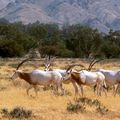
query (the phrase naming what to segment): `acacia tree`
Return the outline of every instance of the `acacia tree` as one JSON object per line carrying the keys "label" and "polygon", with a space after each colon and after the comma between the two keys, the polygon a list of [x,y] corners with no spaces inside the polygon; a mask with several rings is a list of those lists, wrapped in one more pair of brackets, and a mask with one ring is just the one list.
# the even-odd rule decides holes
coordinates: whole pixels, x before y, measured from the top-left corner
{"label": "acacia tree", "polygon": [[92,53],[97,54],[97,52],[101,44],[102,37],[97,30],[94,30],[89,27],[85,26],[75,25],[73,25],[64,30],[65,31],[64,34],[68,34],[64,36],[67,36],[66,41],[67,47],[75,52],[75,56],[78,57],[87,57]]}

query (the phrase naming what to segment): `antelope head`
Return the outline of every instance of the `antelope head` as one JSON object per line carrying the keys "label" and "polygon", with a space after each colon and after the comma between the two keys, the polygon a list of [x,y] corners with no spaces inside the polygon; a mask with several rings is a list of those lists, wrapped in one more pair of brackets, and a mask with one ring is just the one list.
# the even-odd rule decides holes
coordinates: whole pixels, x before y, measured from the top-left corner
{"label": "antelope head", "polygon": [[54,58],[49,57],[51,56],[46,56],[44,64],[45,68],[44,71],[50,71],[51,70],[50,66],[51,68],[51,63],[53,62]]}
{"label": "antelope head", "polygon": [[[66,74],[63,78],[64,81],[72,79],[71,78],[71,74],[73,71],[73,69],[72,68],[76,66],[79,66],[83,68],[83,67],[86,68],[81,64],[73,64],[69,66],[68,67],[66,71]],[[81,68],[81,70],[82,70],[82,69]]]}
{"label": "antelope head", "polygon": [[30,58],[28,58],[24,60],[20,63],[18,65],[11,78],[12,80],[17,78],[19,75],[19,73],[22,73],[22,70],[19,70],[20,66],[22,66],[22,64],[30,60]]}

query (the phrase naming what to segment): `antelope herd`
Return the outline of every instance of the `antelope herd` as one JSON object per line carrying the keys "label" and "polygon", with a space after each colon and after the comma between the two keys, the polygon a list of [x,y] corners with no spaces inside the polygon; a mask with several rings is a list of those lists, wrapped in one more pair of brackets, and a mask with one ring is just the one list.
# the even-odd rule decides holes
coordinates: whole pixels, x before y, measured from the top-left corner
{"label": "antelope herd", "polygon": [[[101,91],[104,91],[107,96],[106,87],[107,89],[108,85],[113,86],[117,85],[116,89],[114,91],[114,96],[115,96],[120,86],[120,70],[111,70],[99,69],[95,71],[91,71],[93,66],[98,62],[102,60],[96,60],[94,59],[90,64],[88,68],[86,69],[84,65],[80,64],[75,64],[69,65],[67,69],[52,69],[50,60],[47,60],[44,65],[45,65],[45,69],[43,70],[39,70],[37,69],[30,72],[25,72],[21,70],[19,70],[19,67],[25,62],[29,61],[31,59],[25,59],[19,64],[14,73],[11,79],[15,79],[18,77],[24,80],[30,84],[29,88],[27,89],[27,93],[29,96],[29,90],[33,87],[35,91],[35,92],[37,96],[37,85],[48,86],[48,85],[52,85],[54,86],[54,90],[58,92],[59,88],[61,90],[62,94],[64,94],[63,83],[66,84],[72,83],[73,86],[75,91],[75,96],[78,95],[79,95],[79,90],[81,90],[81,95],[84,96],[83,87],[84,86],[96,86],[96,92],[98,96],[101,96]],[[76,71],[76,70],[72,68],[76,66],[79,66],[83,68],[78,71]]]}

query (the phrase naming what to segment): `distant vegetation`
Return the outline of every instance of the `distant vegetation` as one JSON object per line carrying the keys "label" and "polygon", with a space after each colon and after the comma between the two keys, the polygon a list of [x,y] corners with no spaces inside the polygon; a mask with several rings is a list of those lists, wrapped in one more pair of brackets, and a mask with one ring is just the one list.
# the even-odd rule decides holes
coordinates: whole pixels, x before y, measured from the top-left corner
{"label": "distant vegetation", "polygon": [[47,55],[45,54],[50,55],[62,57],[82,57],[87,58],[92,55],[93,56],[99,57],[114,58],[119,58],[120,56],[120,31],[114,31],[110,30],[109,34],[107,34],[99,33],[97,29],[93,29],[87,26],[82,26],[78,24],[69,26],[70,25],[65,25],[61,28],[54,24],[41,24],[38,22],[32,24],[24,25],[20,22],[11,24],[9,23],[5,20],[1,19],[0,22],[0,56],[3,57],[20,57],[24,55],[30,51],[31,50],[38,49],[41,55],[42,56]]}

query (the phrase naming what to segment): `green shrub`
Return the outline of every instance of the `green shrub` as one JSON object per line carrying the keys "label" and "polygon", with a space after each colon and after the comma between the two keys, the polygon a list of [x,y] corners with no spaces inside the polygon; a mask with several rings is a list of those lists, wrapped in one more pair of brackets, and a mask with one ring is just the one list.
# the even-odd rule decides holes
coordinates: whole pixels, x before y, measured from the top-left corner
{"label": "green shrub", "polygon": [[15,118],[28,118],[32,116],[32,111],[31,110],[27,110],[21,107],[15,107],[13,110],[9,111],[7,111],[9,110],[5,108],[1,110],[1,114],[2,113],[4,117]]}
{"label": "green shrub", "polygon": [[108,110],[100,101],[96,99],[94,100],[84,97],[85,98],[80,98],[75,101],[75,103],[68,103],[67,108],[68,111],[76,112],[81,111],[81,112],[86,111],[84,110],[88,107],[86,106],[95,107],[95,110],[99,113],[103,115],[105,115],[108,111]]}
{"label": "green shrub", "polygon": [[81,112],[85,111],[85,106],[82,104],[78,102],[72,103],[71,102],[67,104],[67,110],[70,112],[76,112],[80,111]]}
{"label": "green shrub", "polygon": [[100,105],[102,106],[97,107],[96,110],[98,112],[103,115],[105,115],[108,111],[108,109],[104,106]]}

